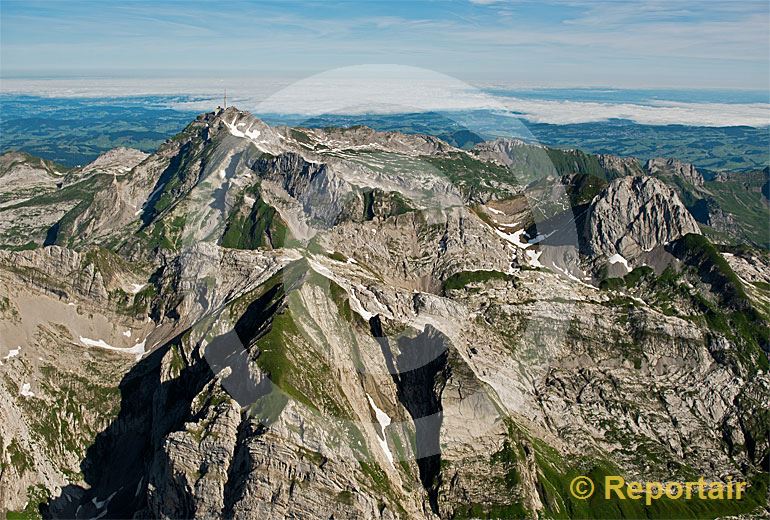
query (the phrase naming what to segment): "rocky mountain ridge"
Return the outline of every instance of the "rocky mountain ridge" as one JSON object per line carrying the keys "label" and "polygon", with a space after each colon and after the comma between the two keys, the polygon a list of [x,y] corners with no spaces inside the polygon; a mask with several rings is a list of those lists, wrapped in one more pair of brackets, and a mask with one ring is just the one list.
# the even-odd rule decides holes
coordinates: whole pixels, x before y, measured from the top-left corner
{"label": "rocky mountain ridge", "polygon": [[626,177],[613,180],[591,204],[586,224],[587,228],[586,233],[593,253],[611,256],[618,254],[627,258],[632,258],[691,233],[700,234],[700,230],[694,218],[687,210],[673,190],[655,178],[639,177]]}
{"label": "rocky mountain ridge", "polygon": [[765,490],[770,449],[765,431],[770,396],[768,258],[752,248],[718,249],[704,235],[675,190],[655,176],[642,176],[627,162],[505,141],[481,144],[467,153],[431,137],[378,132],[363,128],[317,130],[270,127],[247,113],[232,108],[203,115],[149,157],[122,149],[69,176],[74,181],[14,209],[14,215],[47,207],[54,217],[35,228],[48,246],[0,253],[2,369],[2,507],[57,518],[127,517],[338,518],[591,517],[609,513],[628,517],[690,515],[689,505],[667,502],[640,509],[633,503],[575,500],[568,484],[578,473],[664,480],[697,476],[746,478],[753,485],[747,502],[698,504],[710,515],[767,514]]}

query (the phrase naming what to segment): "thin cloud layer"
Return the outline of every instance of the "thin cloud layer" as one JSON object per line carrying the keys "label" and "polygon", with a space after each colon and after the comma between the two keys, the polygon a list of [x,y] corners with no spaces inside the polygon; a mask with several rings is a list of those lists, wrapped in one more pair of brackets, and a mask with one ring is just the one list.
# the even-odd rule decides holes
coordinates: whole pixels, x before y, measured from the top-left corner
{"label": "thin cloud layer", "polygon": [[154,2],[151,6],[127,2],[39,2],[3,0],[3,15],[0,19],[0,59],[3,76],[65,76],[77,71],[98,76],[141,70],[183,73],[187,71],[246,71],[254,74],[287,72],[299,76],[356,63],[397,63],[434,69],[472,81],[530,82],[549,86],[599,84],[633,87],[670,87],[767,89],[768,79],[770,5],[767,1],[637,0],[453,0],[442,2],[244,2],[226,9],[216,3],[187,2],[182,9],[174,2]]}
{"label": "thin cloud layer", "polygon": [[738,126],[767,127],[770,123],[770,104],[681,103],[669,102],[656,102],[648,105],[624,103],[601,103],[589,102],[509,99],[503,101],[507,108],[521,114],[527,119],[534,122],[556,124],[568,124],[606,121],[612,119],[624,119],[647,125],[682,125],[715,127]]}
{"label": "thin cloud layer", "polygon": [[327,114],[387,114],[411,112],[474,110],[491,110],[506,113],[537,123],[568,124],[623,119],[649,125],[734,126],[764,127],[770,125],[770,103],[692,103],[657,100],[643,103],[540,99],[516,97],[516,88],[509,89],[506,96],[492,94],[445,75],[424,69],[391,65],[372,65],[336,69],[298,81],[274,79],[177,79],[169,78],[149,80],[84,79],[72,80],[4,80],[0,86],[0,92],[7,94],[24,94],[52,97],[77,97],[170,96],[174,98],[151,100],[175,109],[201,112],[210,110],[219,104],[223,90],[227,87],[232,104],[259,114],[294,114],[308,116]]}

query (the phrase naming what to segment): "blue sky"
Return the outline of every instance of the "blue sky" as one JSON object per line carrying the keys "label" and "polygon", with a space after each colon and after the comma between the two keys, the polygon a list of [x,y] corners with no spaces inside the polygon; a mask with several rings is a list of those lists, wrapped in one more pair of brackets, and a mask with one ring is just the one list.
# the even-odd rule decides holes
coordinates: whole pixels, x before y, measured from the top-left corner
{"label": "blue sky", "polygon": [[112,77],[152,75],[197,76],[213,74],[261,77],[302,76],[336,67],[376,63],[390,63],[428,68],[470,82],[494,82],[546,86],[692,87],[770,89],[770,9],[768,1],[612,0],[509,0],[302,2],[131,2],[27,1],[0,0],[0,71],[4,77],[94,75]]}

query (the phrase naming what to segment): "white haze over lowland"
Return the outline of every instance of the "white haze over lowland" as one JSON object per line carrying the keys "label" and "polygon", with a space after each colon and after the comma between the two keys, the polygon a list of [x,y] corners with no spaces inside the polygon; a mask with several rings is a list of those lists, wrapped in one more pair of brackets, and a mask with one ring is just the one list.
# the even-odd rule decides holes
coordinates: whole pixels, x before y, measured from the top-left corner
{"label": "white haze over lowland", "polygon": [[611,119],[627,119],[644,125],[682,125],[720,127],[731,126],[741,126],[764,127],[770,125],[770,104],[753,103],[747,104],[705,103],[693,103],[656,101],[645,104],[539,100],[510,98],[502,101],[509,109],[523,114],[526,119],[537,123],[567,124],[605,121]]}
{"label": "white haze over lowland", "polygon": [[365,65],[330,70],[301,80],[246,78],[169,79],[64,79],[38,80],[4,79],[0,84],[0,92],[4,94],[26,94],[39,96],[92,98],[157,95],[201,98],[196,100],[167,101],[171,108],[201,112],[209,111],[220,103],[222,91],[227,87],[230,104],[258,114],[288,114],[306,116],[329,114],[389,114],[410,112],[472,110],[481,109],[511,112],[513,116],[539,123],[562,124],[597,122],[613,119],[625,119],[646,125],[739,126],[765,127],[770,125],[770,103],[694,103],[657,100],[644,103],[587,101],[522,98],[494,95],[449,76],[421,68],[391,65]]}

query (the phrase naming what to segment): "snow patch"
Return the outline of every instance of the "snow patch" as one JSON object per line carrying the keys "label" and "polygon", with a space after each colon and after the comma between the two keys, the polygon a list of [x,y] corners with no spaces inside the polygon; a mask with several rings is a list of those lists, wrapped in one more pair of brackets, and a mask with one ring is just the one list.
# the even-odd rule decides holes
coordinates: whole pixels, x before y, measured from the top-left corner
{"label": "snow patch", "polygon": [[505,213],[492,207],[486,206],[486,209],[491,212],[498,215],[504,215]]}
{"label": "snow patch", "polygon": [[327,268],[318,262],[311,259],[309,262],[312,269],[323,276],[333,280],[335,278],[333,273]]}
{"label": "snow patch", "polygon": [[521,241],[521,236],[526,236],[526,232],[523,228],[513,233],[505,233],[503,230],[495,229],[496,234],[500,237],[512,244],[522,249],[528,248],[532,244],[525,243]]}
{"label": "snow patch", "polygon": [[226,127],[227,127],[229,132],[234,136],[243,138],[247,136],[234,125],[225,122]]}
{"label": "snow patch", "polygon": [[21,348],[19,345],[16,349],[10,349],[8,353],[3,359],[6,360],[10,359],[19,355]]}
{"label": "snow patch", "polygon": [[545,266],[540,263],[539,259],[542,254],[542,251],[528,250],[525,252],[529,260],[529,266],[537,268],[542,268]]}
{"label": "snow patch", "polygon": [[632,270],[629,266],[627,260],[621,255],[617,253],[613,255],[608,259],[608,260],[610,264],[613,264],[620,263],[626,268],[627,272],[631,272]]}
{"label": "snow patch", "polygon": [[[347,292],[348,292],[350,306],[352,310],[360,315],[367,322],[376,315],[368,311],[367,311],[356,295],[356,289],[351,287]],[[323,276],[331,280],[336,281],[337,279],[331,271],[316,260],[310,259],[309,263],[312,269]]]}
{"label": "snow patch", "polygon": [[260,137],[261,133],[259,130],[246,130],[248,131],[244,132],[246,136],[247,137],[251,139],[256,139]]}
{"label": "snow patch", "polygon": [[129,354],[135,354],[137,362],[145,353],[145,344],[146,340],[136,343],[133,347],[125,348],[115,347],[110,345],[101,339],[96,340],[80,336],[79,338],[80,342],[87,346],[96,347],[119,352]]}
{"label": "snow patch", "polygon": [[132,295],[137,293],[144,288],[147,284],[146,283],[144,284],[131,284],[131,287],[129,291]]}
{"label": "snow patch", "polygon": [[137,343],[132,347],[128,349],[124,349],[125,352],[135,354],[135,358],[138,362],[146,352],[145,345],[146,339]]}
{"label": "snow patch", "polygon": [[[592,289],[599,290],[599,288],[587,283],[574,275],[568,269],[564,269],[560,267],[554,263],[552,267],[565,275],[570,279],[579,283],[584,286]],[[590,277],[586,277],[585,280],[590,280]]]}
{"label": "snow patch", "polygon": [[351,309],[359,314],[364,320],[368,322],[375,314],[368,312],[364,307],[358,298],[355,294],[356,290],[352,288],[349,294],[350,298],[350,303]]}
{"label": "snow patch", "polygon": [[131,337],[132,331],[129,329],[123,332],[123,336],[127,337]]}
{"label": "snow patch", "polygon": [[24,397],[34,397],[35,394],[31,391],[31,384],[29,383],[23,383],[20,391],[20,395]]}
{"label": "snow patch", "polygon": [[385,455],[392,467],[394,467],[393,456],[387,443],[385,432],[387,426],[391,424],[391,419],[384,411],[377,407],[371,396],[367,393],[367,397],[370,405],[375,413],[375,415],[380,426],[381,433],[378,437],[378,441]]}
{"label": "snow patch", "polygon": [[103,340],[99,339],[100,340],[95,340],[87,338],[81,336],[79,339],[82,343],[88,346],[104,348],[111,349],[116,349],[110,345]]}
{"label": "snow patch", "polygon": [[225,124],[231,134],[237,137],[246,138],[254,140],[260,137],[261,133],[259,130],[247,129],[244,132],[237,127],[243,127],[245,124],[242,122],[235,125],[225,122]]}

